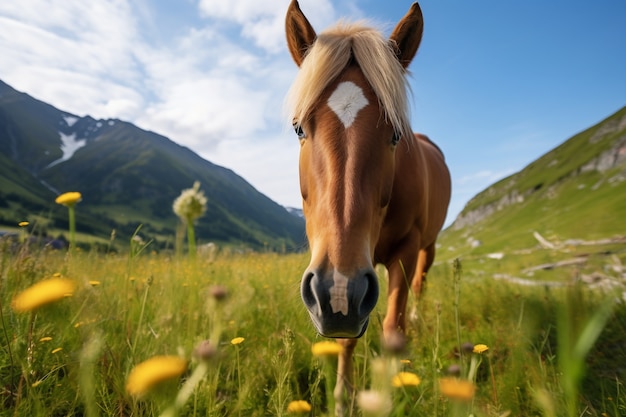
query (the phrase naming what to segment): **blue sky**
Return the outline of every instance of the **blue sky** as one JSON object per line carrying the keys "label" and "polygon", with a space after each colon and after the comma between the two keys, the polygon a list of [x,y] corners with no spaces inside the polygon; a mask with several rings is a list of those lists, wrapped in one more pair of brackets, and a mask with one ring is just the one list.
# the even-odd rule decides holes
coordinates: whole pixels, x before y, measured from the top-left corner
{"label": "blue sky", "polygon": [[[105,118],[119,118],[167,136],[213,162],[231,168],[276,202],[289,206],[300,206],[297,172],[298,143],[282,110],[283,98],[297,70],[284,45],[283,20],[289,0],[133,0],[64,0],[26,0],[0,3],[0,78],[17,89],[74,114]],[[444,151],[453,175],[453,198],[449,213],[449,224],[471,197],[495,181],[513,173],[573,135],[626,106],[626,1],[620,0],[579,1],[421,0],[426,33],[411,68],[413,129],[431,136]],[[410,6],[411,1],[346,0],[300,0],[301,7],[318,32],[340,18],[373,20],[387,35]]]}

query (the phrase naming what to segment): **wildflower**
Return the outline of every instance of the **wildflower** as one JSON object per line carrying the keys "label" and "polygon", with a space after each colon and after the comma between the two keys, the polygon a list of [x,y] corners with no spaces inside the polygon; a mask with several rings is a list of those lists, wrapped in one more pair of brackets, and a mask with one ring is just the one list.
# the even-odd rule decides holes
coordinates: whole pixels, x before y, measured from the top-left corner
{"label": "wildflower", "polygon": [[136,396],[140,396],[146,393],[153,387],[162,382],[179,377],[187,368],[187,361],[177,356],[155,356],[141,363],[134,367],[127,378],[126,391],[130,394]]}
{"label": "wildflower", "polygon": [[187,224],[187,235],[189,254],[193,258],[196,252],[195,239],[195,233],[193,225],[194,220],[202,216],[205,212],[207,208],[207,199],[204,194],[204,193],[199,190],[200,184],[197,180],[192,188],[183,190],[180,196],[176,198],[173,204],[173,210],[183,223]]}
{"label": "wildflower", "polygon": [[357,399],[357,403],[362,412],[363,416],[368,417],[383,417],[389,415],[392,409],[391,399],[380,391],[372,390],[366,390],[358,393]]}
{"label": "wildflower", "polygon": [[404,334],[398,331],[391,332],[391,334],[384,338],[383,343],[385,350],[392,354],[398,355],[402,353],[405,349],[406,345],[406,338]]}
{"label": "wildflower", "polygon": [[64,205],[68,207],[72,207],[76,204],[82,200],[82,196],[80,192],[66,192],[66,193],[59,195],[55,200],[56,204]]}
{"label": "wildflower", "polygon": [[236,337],[232,339],[231,342],[232,345],[238,345],[242,343],[245,339],[246,338],[240,337]]}
{"label": "wildflower", "polygon": [[52,337],[46,336],[47,337],[43,337],[39,339],[39,342],[44,342],[51,341],[52,339]]}
{"label": "wildflower", "polygon": [[22,221],[18,223],[18,226],[21,227],[25,227],[29,225],[29,222],[27,221]]}
{"label": "wildflower", "polygon": [[100,281],[94,280],[90,280],[89,283],[90,285],[96,287],[94,286],[98,286],[102,283]]}
{"label": "wildflower", "polygon": [[470,381],[449,377],[439,379],[439,387],[441,394],[451,399],[468,401],[473,398],[477,387]]}
{"label": "wildflower", "polygon": [[461,367],[457,364],[451,364],[447,369],[447,374],[450,375],[455,376],[459,376],[461,373]]}
{"label": "wildflower", "polygon": [[199,190],[201,184],[196,180],[192,188],[183,190],[179,197],[173,202],[173,211],[186,223],[194,220],[202,216],[206,210],[207,206],[207,199],[202,191]]}
{"label": "wildflower", "polygon": [[317,342],[317,343],[313,344],[311,350],[313,355],[318,357],[333,356],[337,356],[343,352],[343,346],[335,342],[327,341]]}
{"label": "wildflower", "polygon": [[418,386],[421,381],[418,375],[408,372],[400,372],[392,378],[392,385],[395,387],[399,387]]}
{"label": "wildflower", "polygon": [[53,354],[55,354],[63,350],[63,348],[62,347],[58,347],[54,349],[50,352]]}
{"label": "wildflower", "polygon": [[295,400],[297,401],[292,401],[288,404],[287,408],[287,412],[292,413],[307,413],[311,411],[311,406],[307,401],[301,400]]}
{"label": "wildflower", "polygon": [[217,349],[213,343],[208,340],[204,340],[197,345],[193,351],[193,355],[197,358],[201,360],[209,360],[214,357],[217,353]]}
{"label": "wildflower", "polygon": [[57,301],[63,298],[68,294],[72,294],[75,288],[75,283],[69,279],[59,278],[51,278],[53,279],[44,280],[37,283],[28,288],[13,298],[12,305],[13,309],[17,312],[28,312],[50,303]]}
{"label": "wildflower", "polygon": [[56,203],[66,206],[68,208],[69,224],[70,245],[73,249],[75,246],[75,228],[76,230],[75,222],[75,205],[82,200],[82,195],[78,192],[68,192],[58,196],[55,200]]}
{"label": "wildflower", "polygon": [[461,349],[462,353],[472,353],[474,348],[474,345],[470,342],[466,342],[461,345]]}
{"label": "wildflower", "polygon": [[481,354],[488,350],[489,349],[487,345],[483,344],[476,344],[473,349],[473,353]]}
{"label": "wildflower", "polygon": [[225,299],[228,295],[228,290],[224,287],[220,285],[214,285],[209,288],[209,294],[217,301],[221,301]]}

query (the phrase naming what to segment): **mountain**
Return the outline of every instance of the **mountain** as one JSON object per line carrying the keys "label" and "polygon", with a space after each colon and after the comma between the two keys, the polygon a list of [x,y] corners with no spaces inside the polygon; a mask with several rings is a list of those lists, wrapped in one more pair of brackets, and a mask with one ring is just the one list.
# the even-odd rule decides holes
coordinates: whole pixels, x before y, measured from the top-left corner
{"label": "mountain", "polygon": [[518,172],[490,186],[470,200],[451,226],[444,231],[440,239],[442,248],[439,252],[443,257],[497,253],[509,253],[534,247],[540,244],[556,247],[568,242],[620,240],[626,236],[626,106],[604,120],[567,140]]}
{"label": "mountain", "polygon": [[80,191],[84,198],[77,208],[77,231],[109,239],[112,229],[131,234],[140,223],[142,235],[171,243],[176,230],[178,220],[172,210],[172,203],[182,190],[199,181],[208,201],[207,213],[197,221],[196,235],[200,243],[211,241],[244,244],[251,247],[287,250],[301,247],[305,241],[304,221],[263,195],[232,171],[205,160],[190,150],[159,134],[143,130],[130,123],[115,119],[97,120],[89,116],[81,117],[65,112],[17,91],[0,81],[0,224],[11,225],[25,219],[35,219],[45,228],[66,230],[67,213],[54,202],[55,195],[68,191]]}

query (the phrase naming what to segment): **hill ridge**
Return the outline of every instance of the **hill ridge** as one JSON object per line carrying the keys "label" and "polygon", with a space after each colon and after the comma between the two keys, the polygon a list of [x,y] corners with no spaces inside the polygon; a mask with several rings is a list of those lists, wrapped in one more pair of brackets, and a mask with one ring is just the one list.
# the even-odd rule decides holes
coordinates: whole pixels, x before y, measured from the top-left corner
{"label": "hill ridge", "polygon": [[[495,213],[515,204],[521,204],[537,192],[556,187],[563,182],[587,173],[594,171],[605,173],[626,163],[626,107],[623,107],[609,117],[593,126],[575,135],[529,164],[521,170],[491,185],[471,199],[449,228],[457,230],[477,224],[491,216]],[[534,171],[541,170],[559,172],[532,184],[523,177]],[[584,148],[586,144],[592,146],[595,151],[582,156],[570,155],[572,147]],[[565,162],[566,169],[558,169],[558,164],[565,164],[557,158],[563,154],[568,154],[567,157],[575,160]],[[605,180],[624,181],[624,172],[619,172]],[[520,186],[520,180],[527,183]]]}

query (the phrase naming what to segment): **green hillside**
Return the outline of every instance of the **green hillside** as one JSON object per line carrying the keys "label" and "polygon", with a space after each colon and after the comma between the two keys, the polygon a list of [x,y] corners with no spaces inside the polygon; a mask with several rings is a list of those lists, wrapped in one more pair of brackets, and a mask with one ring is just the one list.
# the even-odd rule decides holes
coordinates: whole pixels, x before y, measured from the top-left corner
{"label": "green hillside", "polygon": [[[68,191],[80,191],[83,197],[77,211],[78,233],[107,242],[113,229],[122,239],[128,239],[140,224],[144,238],[156,240],[156,246],[172,248],[179,218],[172,212],[172,203],[182,190],[191,187],[197,180],[208,199],[207,213],[197,223],[196,234],[200,243],[213,242],[250,247],[255,249],[300,250],[305,240],[303,219],[292,215],[288,211],[259,192],[234,172],[203,159],[190,150],[157,133],[146,131],[121,120],[97,120],[91,117],[78,117],[62,111],[15,90],[0,81],[0,229],[9,229],[24,220],[31,222],[36,232],[55,236],[67,229],[66,209],[53,203],[57,194]],[[63,148],[68,140],[80,145],[72,155],[64,154]]]}
{"label": "green hillside", "polygon": [[[472,199],[450,227],[443,232],[439,241],[438,261],[445,261],[458,257],[466,260],[480,274],[509,274],[517,276],[524,270],[540,264],[549,264],[579,258],[580,262],[571,262],[578,270],[568,269],[559,279],[579,273],[591,273],[608,265],[626,263],[626,106],[598,124],[576,135],[530,164],[519,172],[492,185]],[[538,274],[527,274],[535,278],[554,278],[555,273],[544,273],[552,268],[538,269]]]}

